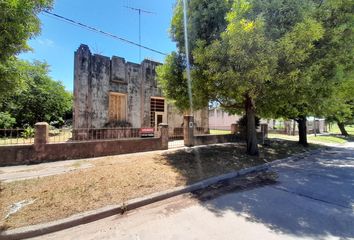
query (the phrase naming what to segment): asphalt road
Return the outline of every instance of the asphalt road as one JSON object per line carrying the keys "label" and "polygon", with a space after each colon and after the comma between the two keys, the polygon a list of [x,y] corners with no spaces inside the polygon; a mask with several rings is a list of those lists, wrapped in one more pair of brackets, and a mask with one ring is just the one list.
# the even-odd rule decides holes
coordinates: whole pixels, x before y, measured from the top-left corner
{"label": "asphalt road", "polygon": [[[139,209],[122,216],[115,216],[37,238],[38,239],[100,239],[153,240],[220,239],[224,240],[249,239],[354,239],[354,148],[348,148],[349,143],[346,148],[334,148],[296,162],[283,163],[272,168],[279,176],[275,184],[242,190],[228,192],[207,201],[202,200],[195,196],[180,196]],[[354,147],[353,142],[350,147]]]}

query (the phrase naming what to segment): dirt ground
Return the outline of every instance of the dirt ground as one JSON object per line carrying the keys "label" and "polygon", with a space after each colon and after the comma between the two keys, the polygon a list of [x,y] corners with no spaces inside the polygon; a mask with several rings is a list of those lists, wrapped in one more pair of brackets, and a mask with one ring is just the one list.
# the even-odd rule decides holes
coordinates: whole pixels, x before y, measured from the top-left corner
{"label": "dirt ground", "polygon": [[[82,212],[95,209],[109,205],[120,204],[128,200],[175,187],[190,184],[206,178],[257,165],[286,157],[292,154],[310,150],[319,146],[312,146],[306,149],[291,141],[279,140],[272,140],[260,148],[260,157],[249,157],[244,152],[245,146],[241,144],[231,144],[163,152],[151,152],[142,154],[113,156],[90,161],[92,167],[48,177],[4,183],[0,184],[0,219],[1,229],[9,229],[46,222],[63,218]],[[18,211],[6,217],[15,203],[27,200],[29,204],[23,207]]]}

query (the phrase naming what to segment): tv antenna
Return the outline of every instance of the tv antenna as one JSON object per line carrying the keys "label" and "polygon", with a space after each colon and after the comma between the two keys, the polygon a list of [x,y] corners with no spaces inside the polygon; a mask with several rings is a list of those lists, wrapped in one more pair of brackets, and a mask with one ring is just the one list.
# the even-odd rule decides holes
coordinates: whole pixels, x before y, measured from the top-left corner
{"label": "tv antenna", "polygon": [[[157,14],[154,12],[148,11],[140,8],[136,8],[127,6],[123,6],[126,8],[130,9],[130,10],[138,12],[139,18],[139,45],[141,45],[141,15],[142,13],[147,14]],[[141,47],[139,47],[139,61],[141,61]]]}

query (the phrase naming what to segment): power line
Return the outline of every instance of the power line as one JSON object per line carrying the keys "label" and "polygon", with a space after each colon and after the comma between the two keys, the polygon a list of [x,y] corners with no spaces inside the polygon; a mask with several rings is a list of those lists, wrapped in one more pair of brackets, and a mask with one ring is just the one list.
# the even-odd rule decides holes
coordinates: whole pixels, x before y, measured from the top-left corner
{"label": "power line", "polygon": [[89,26],[80,22],[73,20],[57,14],[44,10],[42,11],[47,14],[55,17],[56,19],[61,20],[74,25],[77,26],[87,29],[91,31],[96,32],[123,42],[145,49],[149,51],[153,52],[166,56],[167,54],[157,50],[142,45],[115,35],[111,33],[107,32],[104,31],[94,27]]}

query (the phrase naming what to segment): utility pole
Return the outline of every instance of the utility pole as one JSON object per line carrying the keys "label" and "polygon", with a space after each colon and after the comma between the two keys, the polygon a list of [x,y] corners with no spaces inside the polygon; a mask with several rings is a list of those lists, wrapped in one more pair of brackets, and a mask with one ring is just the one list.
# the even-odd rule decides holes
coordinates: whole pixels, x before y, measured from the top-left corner
{"label": "utility pole", "polygon": [[[149,14],[155,14],[154,12],[148,11],[140,8],[136,8],[127,6],[124,6],[124,7],[134,11],[138,12],[139,18],[139,45],[141,45],[141,15],[142,13]],[[141,47],[139,47],[139,61],[141,61]]]}

